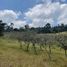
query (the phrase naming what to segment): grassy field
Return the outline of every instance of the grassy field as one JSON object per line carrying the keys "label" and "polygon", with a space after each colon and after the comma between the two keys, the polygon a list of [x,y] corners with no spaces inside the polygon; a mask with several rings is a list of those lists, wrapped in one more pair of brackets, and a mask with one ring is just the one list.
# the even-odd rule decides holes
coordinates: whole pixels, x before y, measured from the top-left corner
{"label": "grassy field", "polygon": [[59,50],[61,49],[59,48],[55,46],[54,45],[55,48],[52,47],[51,61],[50,62],[49,58],[47,50],[48,52],[48,47],[46,52],[45,48],[43,48],[43,51],[38,51],[41,49],[37,48],[37,50],[38,54],[36,55],[35,56],[33,48],[31,45],[30,48],[29,52],[27,52],[25,51],[26,47],[27,46],[22,43],[23,45],[22,49],[20,49],[19,44],[17,40],[13,40],[2,38],[0,38],[0,67],[67,67],[67,58],[64,53],[64,50],[63,49]]}

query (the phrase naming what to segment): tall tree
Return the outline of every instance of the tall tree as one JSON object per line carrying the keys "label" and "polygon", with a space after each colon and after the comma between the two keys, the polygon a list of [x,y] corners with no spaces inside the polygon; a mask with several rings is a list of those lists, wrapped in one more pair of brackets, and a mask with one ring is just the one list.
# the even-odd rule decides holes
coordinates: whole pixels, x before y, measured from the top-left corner
{"label": "tall tree", "polygon": [[5,23],[2,23],[2,20],[0,20],[0,36],[3,36],[4,29]]}
{"label": "tall tree", "polygon": [[44,28],[45,29],[45,33],[51,33],[51,24],[49,23],[47,23]]}

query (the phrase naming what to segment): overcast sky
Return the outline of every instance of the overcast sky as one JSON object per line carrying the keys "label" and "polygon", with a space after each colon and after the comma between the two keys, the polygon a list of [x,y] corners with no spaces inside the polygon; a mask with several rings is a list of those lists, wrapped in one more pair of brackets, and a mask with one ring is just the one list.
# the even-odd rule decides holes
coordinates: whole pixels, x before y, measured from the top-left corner
{"label": "overcast sky", "polygon": [[40,27],[45,26],[46,23],[49,23],[53,25],[61,24],[62,23],[67,24],[67,0],[0,0],[0,20],[4,20],[2,21],[8,24],[10,23],[14,23],[14,27],[22,27],[27,24],[28,24],[32,27]]}

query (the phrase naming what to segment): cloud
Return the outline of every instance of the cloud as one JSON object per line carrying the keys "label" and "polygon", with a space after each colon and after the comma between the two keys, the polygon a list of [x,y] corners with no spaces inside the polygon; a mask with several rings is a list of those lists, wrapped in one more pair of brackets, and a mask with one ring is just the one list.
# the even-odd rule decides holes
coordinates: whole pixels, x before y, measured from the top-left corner
{"label": "cloud", "polygon": [[47,3],[56,2],[65,3],[67,1],[65,0],[36,0],[36,2],[41,2],[47,4]]}
{"label": "cloud", "polygon": [[27,24],[26,21],[19,20],[15,20],[14,22],[15,24],[14,28],[15,28],[18,27],[16,28],[23,27]]}
{"label": "cloud", "polygon": [[19,14],[20,13],[16,13],[12,10],[0,10],[0,19],[4,19],[8,20],[6,19],[10,20],[14,20],[18,18]]}
{"label": "cloud", "polygon": [[[16,27],[20,28],[18,27],[24,27],[24,25],[29,24],[31,28],[32,27],[41,27],[45,26],[46,23],[50,23],[52,25],[62,24],[61,23],[67,24],[67,4],[63,3],[62,5],[59,1],[60,1],[62,0],[57,1],[58,0],[53,0],[58,2],[52,2],[52,0],[41,0],[42,1],[42,2],[38,4],[31,8],[28,8],[30,9],[26,12],[24,12],[24,16],[21,12],[20,11],[16,12],[12,10],[0,10],[0,20],[3,20],[3,22],[9,24],[10,23],[14,23],[14,29]],[[23,16],[23,17],[21,20],[20,16]],[[25,20],[22,20],[23,18]],[[37,0],[39,1],[41,1],[39,0]],[[64,1],[66,0],[63,0]]]}
{"label": "cloud", "polygon": [[[40,27],[45,26],[46,23],[51,23],[53,25],[61,24],[62,23],[67,24],[67,4],[62,4],[59,2],[51,2],[48,0],[48,3],[47,4],[43,3],[35,5],[34,7],[29,9],[30,10],[26,12],[25,15],[25,19],[28,19],[26,20],[33,22],[29,24],[31,25],[29,26]],[[45,1],[46,0],[44,0],[44,1]]]}
{"label": "cloud", "polygon": [[10,23],[14,23],[14,27],[20,27],[25,25],[27,23],[25,21],[19,20],[19,16],[22,14],[19,10],[19,12],[16,12],[12,10],[0,10],[0,20],[1,20],[5,23],[9,24]]}

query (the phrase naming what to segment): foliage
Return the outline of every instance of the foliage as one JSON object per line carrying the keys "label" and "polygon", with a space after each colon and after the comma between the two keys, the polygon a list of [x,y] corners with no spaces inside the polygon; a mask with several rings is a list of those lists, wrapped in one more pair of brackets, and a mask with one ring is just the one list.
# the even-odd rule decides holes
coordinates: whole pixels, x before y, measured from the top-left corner
{"label": "foliage", "polygon": [[3,36],[4,29],[5,25],[5,23],[2,23],[2,20],[0,20],[0,36]]}

